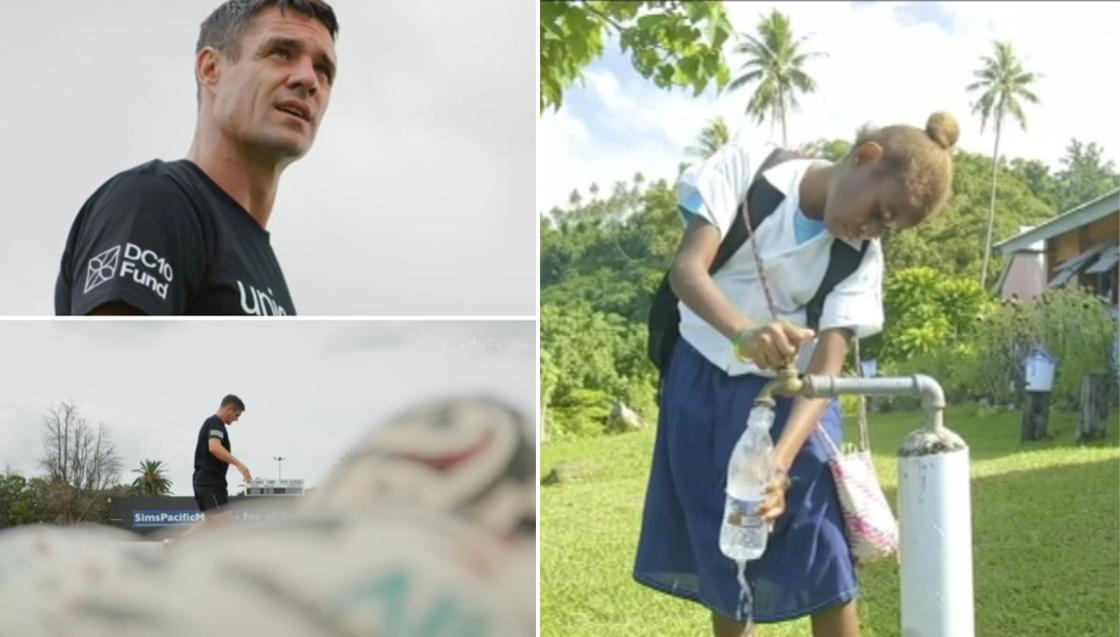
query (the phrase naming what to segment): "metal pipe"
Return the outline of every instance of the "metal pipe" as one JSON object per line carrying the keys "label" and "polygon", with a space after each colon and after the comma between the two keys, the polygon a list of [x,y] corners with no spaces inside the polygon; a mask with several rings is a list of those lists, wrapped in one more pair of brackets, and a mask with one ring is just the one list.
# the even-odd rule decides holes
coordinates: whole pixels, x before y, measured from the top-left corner
{"label": "metal pipe", "polygon": [[971,637],[975,634],[971,537],[971,513],[968,447],[958,435],[943,425],[943,411],[946,406],[943,390],[934,378],[924,375],[888,378],[840,378],[822,375],[806,375],[800,378],[791,366],[778,371],[778,377],[765,385],[755,403],[774,407],[774,393],[809,398],[832,398],[847,394],[878,395],[919,394],[927,415],[925,427],[912,432],[902,441],[899,452],[900,604],[902,633],[908,637]]}
{"label": "metal pipe", "polygon": [[939,383],[931,377],[921,374],[904,377],[869,378],[847,378],[824,375],[807,374],[799,377],[794,367],[788,366],[778,370],[778,376],[765,384],[754,403],[774,406],[773,394],[779,394],[809,398],[837,397],[844,394],[885,395],[918,394],[927,413],[927,428],[932,432],[938,432],[943,429],[943,411],[946,405],[944,393]]}
{"label": "metal pipe", "polygon": [[927,428],[932,431],[938,431],[943,428],[943,410],[946,405],[943,390],[936,380],[926,375],[918,374],[904,377],[866,378],[845,378],[822,375],[807,375],[803,377],[803,386],[800,395],[810,398],[836,397],[844,394],[885,395],[919,394],[922,401],[922,406],[927,412]]}

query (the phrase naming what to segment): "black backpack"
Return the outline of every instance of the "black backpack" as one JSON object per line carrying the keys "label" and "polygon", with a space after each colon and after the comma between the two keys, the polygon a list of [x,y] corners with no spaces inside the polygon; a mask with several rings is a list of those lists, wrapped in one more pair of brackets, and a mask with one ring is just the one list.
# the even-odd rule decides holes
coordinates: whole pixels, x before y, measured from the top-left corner
{"label": "black backpack", "polygon": [[[679,337],[679,300],[671,288],[667,271],[653,297],[647,320],[648,334],[647,355],[664,378],[673,349]],[[843,241],[835,240],[832,244],[829,263],[821,283],[806,307],[808,327],[817,331],[825,299],[835,286],[857,270],[870,242],[863,241],[858,251]],[[766,170],[784,161],[803,157],[799,153],[777,148],[760,165],[749,187],[745,201],[752,228],[757,229],[785,198],[784,194],[762,177]],[[741,203],[730,228],[720,246],[708,271],[710,275],[716,273],[744,243],[749,238]]]}

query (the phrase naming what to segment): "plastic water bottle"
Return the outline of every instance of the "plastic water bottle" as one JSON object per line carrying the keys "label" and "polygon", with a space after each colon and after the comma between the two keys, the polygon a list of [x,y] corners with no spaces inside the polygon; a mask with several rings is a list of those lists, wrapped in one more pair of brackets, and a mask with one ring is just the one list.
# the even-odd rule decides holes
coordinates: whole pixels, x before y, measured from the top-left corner
{"label": "plastic water bottle", "polygon": [[746,430],[735,445],[728,464],[725,509],[719,540],[721,552],[738,563],[759,558],[765,551],[768,535],[768,528],[756,511],[763,500],[765,489],[773,476],[775,468],[772,452],[773,446],[769,431],[774,419],[774,412],[766,406],[756,406],[751,411]]}

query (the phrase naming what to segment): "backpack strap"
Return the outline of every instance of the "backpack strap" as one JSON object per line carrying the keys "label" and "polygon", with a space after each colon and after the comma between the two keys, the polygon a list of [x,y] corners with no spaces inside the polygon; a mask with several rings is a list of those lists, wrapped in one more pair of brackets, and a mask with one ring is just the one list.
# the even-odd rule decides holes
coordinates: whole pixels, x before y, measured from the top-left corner
{"label": "backpack strap", "polygon": [[799,152],[777,148],[769,154],[756,171],[747,192],[744,202],[740,203],[733,221],[709,269],[709,274],[713,274],[721,268],[750,236],[742,212],[743,205],[747,205],[747,211],[750,216],[751,227],[757,229],[761,223],[773,213],[784,198],[784,194],[763,178],[763,172],[784,161],[803,157]]}
{"label": "backpack strap", "polygon": [[814,331],[818,330],[824,302],[828,295],[838,284],[856,271],[869,247],[870,241],[864,239],[859,250],[853,248],[845,242],[836,238],[832,243],[829,261],[825,274],[819,287],[806,306],[807,325]]}
{"label": "backpack strap", "polygon": [[[650,310],[647,316],[647,355],[661,373],[662,380],[674,347],[679,337],[679,320],[678,299],[671,289],[668,271],[663,277],[651,300]],[[750,217],[751,227],[756,228],[774,211],[784,198],[783,194],[761,176],[766,170],[786,160],[803,157],[798,152],[777,148],[768,155],[755,172],[745,200]],[[741,205],[707,272],[712,275],[721,268],[749,237]],[[682,207],[678,207],[684,213],[692,214]]]}

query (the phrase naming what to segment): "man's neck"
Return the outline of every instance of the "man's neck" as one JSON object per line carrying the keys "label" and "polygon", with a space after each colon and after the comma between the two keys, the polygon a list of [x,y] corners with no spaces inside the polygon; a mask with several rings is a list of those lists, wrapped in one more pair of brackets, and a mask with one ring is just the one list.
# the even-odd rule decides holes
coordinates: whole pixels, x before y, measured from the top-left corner
{"label": "man's neck", "polygon": [[201,170],[255,219],[262,228],[266,228],[271,214],[280,176],[284,167],[274,161],[249,155],[217,136],[207,137],[197,133],[187,154],[187,159],[197,165]]}

